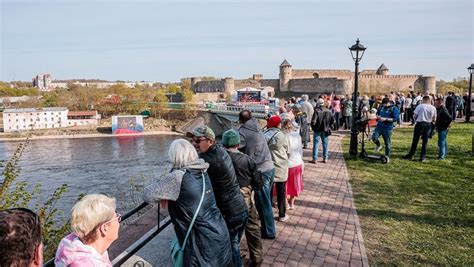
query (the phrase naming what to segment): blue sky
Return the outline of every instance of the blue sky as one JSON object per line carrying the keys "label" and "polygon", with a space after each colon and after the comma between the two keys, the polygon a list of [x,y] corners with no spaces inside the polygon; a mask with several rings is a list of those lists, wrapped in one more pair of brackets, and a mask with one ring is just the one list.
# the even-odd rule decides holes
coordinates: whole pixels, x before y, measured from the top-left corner
{"label": "blue sky", "polygon": [[368,48],[360,65],[361,69],[376,69],[382,62],[389,68],[391,74],[414,74],[435,75],[439,79],[450,80],[460,76],[467,77],[467,66],[474,62],[474,3],[468,0],[445,1],[408,0],[388,1],[384,0],[374,1],[197,1],[188,2],[176,1],[98,1],[54,0],[16,1],[1,0],[0,81],[21,80],[29,81],[38,73],[51,73],[54,79],[95,78],[110,80],[139,80],[169,82],[178,81],[181,77],[204,76],[246,78],[255,73],[261,73],[266,78],[278,78],[278,65],[286,58],[295,68],[353,69],[354,65],[348,49],[358,37]]}

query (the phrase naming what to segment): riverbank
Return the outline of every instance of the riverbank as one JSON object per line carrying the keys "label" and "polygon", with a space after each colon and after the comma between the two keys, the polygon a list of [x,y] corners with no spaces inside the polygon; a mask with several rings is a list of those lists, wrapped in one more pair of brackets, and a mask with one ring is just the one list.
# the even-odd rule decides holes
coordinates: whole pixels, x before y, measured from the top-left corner
{"label": "riverbank", "polygon": [[144,120],[145,128],[145,132],[138,134],[127,134],[113,135],[111,129],[111,118],[102,120],[98,125],[77,127],[79,126],[72,127],[49,129],[41,129],[23,132],[9,133],[0,132],[0,141],[22,141],[27,139],[31,140],[44,139],[78,138],[114,137],[134,136],[153,135],[182,135],[182,133],[177,132],[176,129],[187,122],[186,120],[172,120],[168,121],[162,119],[148,118]]}
{"label": "riverbank", "polygon": [[59,135],[44,135],[36,136],[36,135],[16,137],[3,137],[3,134],[0,134],[0,141],[23,141],[27,139],[31,140],[52,139],[76,138],[85,138],[108,137],[127,137],[134,136],[157,135],[174,135],[179,136],[184,134],[176,132],[170,131],[148,131],[138,134],[124,134],[116,135],[108,133],[97,133],[93,134],[89,133],[67,134]]}

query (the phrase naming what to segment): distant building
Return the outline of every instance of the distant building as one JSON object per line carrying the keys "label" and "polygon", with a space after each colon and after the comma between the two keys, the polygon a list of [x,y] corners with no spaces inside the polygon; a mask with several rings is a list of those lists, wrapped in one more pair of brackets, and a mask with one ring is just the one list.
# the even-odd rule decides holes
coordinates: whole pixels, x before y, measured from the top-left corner
{"label": "distant building", "polygon": [[0,97],[0,108],[8,108],[17,107],[23,103],[30,101],[38,101],[39,97],[37,96],[22,96],[18,97]]}
{"label": "distant building", "polygon": [[13,109],[5,109],[3,112],[3,120],[4,132],[10,132],[30,130],[39,129],[45,129],[67,127],[68,123],[67,117],[68,109],[63,107],[56,107],[52,108],[35,109],[33,108]]}
{"label": "distant building", "polygon": [[[279,75],[278,79],[264,79],[263,75],[259,74],[254,74],[252,78],[244,79],[235,79],[231,77],[227,77],[223,79],[210,81],[203,81],[198,77],[191,77],[191,84],[194,92],[198,94],[198,98],[213,100],[218,98],[223,99],[229,96],[236,90],[248,87],[258,88],[265,87],[272,87],[276,90],[274,91],[311,94],[314,96],[325,93],[327,94],[335,92],[340,95],[351,94],[353,90],[355,74],[350,70],[330,69],[294,69],[288,61],[284,60],[279,67]],[[377,70],[362,70],[359,75],[359,90],[361,94],[386,94],[392,91],[408,91],[412,87],[415,91],[436,93],[436,77],[417,74],[411,74],[395,75],[389,74],[389,69],[382,63]]]}
{"label": "distant building", "polygon": [[97,125],[101,117],[100,114],[99,115],[97,111],[69,111],[67,115],[68,122],[68,126],[80,126],[93,125]]}
{"label": "distant building", "polygon": [[40,91],[50,91],[54,89],[52,83],[52,79],[50,74],[40,74],[33,78],[33,86],[39,88]]}

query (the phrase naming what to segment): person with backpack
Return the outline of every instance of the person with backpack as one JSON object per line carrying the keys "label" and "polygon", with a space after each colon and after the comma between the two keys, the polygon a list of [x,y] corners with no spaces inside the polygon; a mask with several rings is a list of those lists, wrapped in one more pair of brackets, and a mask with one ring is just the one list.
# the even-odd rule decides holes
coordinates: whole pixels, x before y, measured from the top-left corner
{"label": "person with backpack", "polygon": [[444,160],[447,154],[448,147],[447,140],[448,129],[453,119],[444,105],[444,101],[441,97],[435,100],[435,104],[437,111],[437,117],[435,125],[436,129],[438,133],[438,145],[439,149],[438,160]]}
{"label": "person with backpack", "polygon": [[394,123],[398,121],[399,115],[399,111],[397,107],[392,105],[389,98],[384,98],[380,107],[376,114],[377,118],[377,124],[372,136],[372,140],[376,145],[375,151],[378,152],[382,149],[382,147],[379,140],[378,140],[380,135],[382,136],[384,141],[385,147],[385,155],[388,161],[390,155],[391,149],[391,139]]}

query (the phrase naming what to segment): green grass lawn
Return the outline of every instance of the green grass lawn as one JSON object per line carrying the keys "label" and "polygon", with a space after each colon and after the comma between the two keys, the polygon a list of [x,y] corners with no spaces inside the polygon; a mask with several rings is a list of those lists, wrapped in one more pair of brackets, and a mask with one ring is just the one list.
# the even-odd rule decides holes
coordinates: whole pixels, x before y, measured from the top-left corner
{"label": "green grass lawn", "polygon": [[[413,132],[413,127],[397,128],[393,134],[391,163],[385,165],[378,163],[352,159],[345,153],[346,161],[351,178],[351,182],[362,229],[370,265],[433,265],[474,266],[474,158],[471,154],[471,142],[474,129],[474,124],[456,123],[448,132],[448,155],[445,161],[437,161],[437,135],[429,140],[428,147],[427,162],[410,161],[401,159],[410,149]],[[349,137],[344,137],[344,151],[349,151]],[[371,142],[366,145],[367,152],[372,152],[375,145]],[[420,141],[415,158],[419,158],[421,147]]]}

